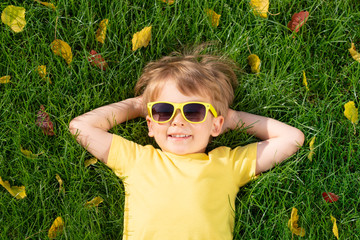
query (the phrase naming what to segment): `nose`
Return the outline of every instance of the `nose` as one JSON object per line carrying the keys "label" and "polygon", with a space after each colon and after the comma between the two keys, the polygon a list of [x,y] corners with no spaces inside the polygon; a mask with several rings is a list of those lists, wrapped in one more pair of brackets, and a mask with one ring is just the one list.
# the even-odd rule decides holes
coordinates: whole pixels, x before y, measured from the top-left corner
{"label": "nose", "polygon": [[181,113],[180,109],[177,109],[171,123],[172,126],[184,126],[184,125],[186,121],[183,117]]}

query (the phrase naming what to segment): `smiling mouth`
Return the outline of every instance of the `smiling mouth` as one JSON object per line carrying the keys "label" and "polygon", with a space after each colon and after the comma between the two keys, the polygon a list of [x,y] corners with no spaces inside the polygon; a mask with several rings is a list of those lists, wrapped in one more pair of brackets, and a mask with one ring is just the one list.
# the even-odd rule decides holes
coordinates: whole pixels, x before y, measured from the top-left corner
{"label": "smiling mouth", "polygon": [[192,136],[190,135],[169,135],[170,137],[177,138],[186,138]]}

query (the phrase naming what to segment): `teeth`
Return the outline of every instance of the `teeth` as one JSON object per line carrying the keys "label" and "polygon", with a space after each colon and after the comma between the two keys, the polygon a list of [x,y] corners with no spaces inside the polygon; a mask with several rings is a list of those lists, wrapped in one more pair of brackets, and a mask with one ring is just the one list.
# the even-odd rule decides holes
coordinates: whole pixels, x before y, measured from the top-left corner
{"label": "teeth", "polygon": [[171,137],[175,137],[180,138],[191,136],[189,135],[171,135]]}

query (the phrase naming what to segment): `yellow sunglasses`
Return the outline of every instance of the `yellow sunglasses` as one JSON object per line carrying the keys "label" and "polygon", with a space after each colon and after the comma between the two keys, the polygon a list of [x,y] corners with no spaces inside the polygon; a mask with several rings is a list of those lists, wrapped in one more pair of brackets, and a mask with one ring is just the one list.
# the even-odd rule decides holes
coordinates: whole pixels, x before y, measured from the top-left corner
{"label": "yellow sunglasses", "polygon": [[217,118],[217,113],[214,107],[210,103],[200,102],[195,102],[175,103],[163,101],[158,101],[156,102],[149,102],[147,105],[148,113],[154,122],[159,123],[165,123],[170,121],[175,115],[177,109],[180,109],[182,115],[185,120],[191,123],[201,123],[205,121],[207,114],[209,110]]}

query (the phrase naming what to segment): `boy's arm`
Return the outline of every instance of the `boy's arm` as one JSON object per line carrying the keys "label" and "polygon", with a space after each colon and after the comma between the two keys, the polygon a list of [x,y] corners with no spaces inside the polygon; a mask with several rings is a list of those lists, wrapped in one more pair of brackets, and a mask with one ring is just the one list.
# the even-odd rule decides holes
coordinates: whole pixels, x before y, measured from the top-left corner
{"label": "boy's arm", "polygon": [[281,162],[292,155],[303,145],[304,139],[304,134],[298,129],[281,122],[274,119],[239,111],[236,111],[229,109],[224,125],[223,130],[230,129],[234,130],[239,127],[243,127],[247,128],[247,133],[251,134],[262,140],[262,141],[258,143],[257,152],[256,174],[263,172],[268,170],[276,164]]}
{"label": "boy's arm", "polygon": [[140,96],[135,98],[131,98],[115,103],[98,108],[77,117],[72,120],[69,125],[69,129],[72,134],[76,136],[76,140],[93,155],[98,159],[107,164],[107,160],[112,140],[112,134],[108,132],[112,127],[125,121],[146,115],[143,106],[142,99]]}

